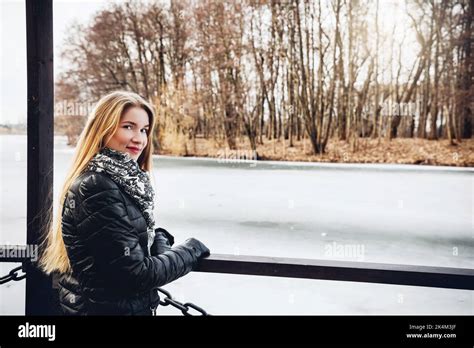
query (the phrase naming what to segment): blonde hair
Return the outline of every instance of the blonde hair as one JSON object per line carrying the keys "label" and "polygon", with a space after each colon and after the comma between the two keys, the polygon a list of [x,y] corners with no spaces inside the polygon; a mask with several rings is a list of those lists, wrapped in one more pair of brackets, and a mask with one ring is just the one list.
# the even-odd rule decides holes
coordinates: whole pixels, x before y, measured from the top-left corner
{"label": "blonde hair", "polygon": [[[152,139],[154,127],[154,111],[152,105],[136,93],[124,91],[115,91],[101,98],[90,115],[86,125],[79,138],[71,165],[60,193],[58,212],[53,224],[49,224],[41,249],[44,250],[39,261],[39,265],[46,274],[57,272],[63,273],[72,271],[62,234],[62,213],[65,197],[70,187],[76,178],[85,171],[89,162],[108,142],[119,127],[120,119],[129,107],[134,106],[144,109],[148,113],[150,125],[147,144],[137,161],[141,169],[151,174],[152,166],[153,143]],[[50,221],[54,220],[50,217]]]}

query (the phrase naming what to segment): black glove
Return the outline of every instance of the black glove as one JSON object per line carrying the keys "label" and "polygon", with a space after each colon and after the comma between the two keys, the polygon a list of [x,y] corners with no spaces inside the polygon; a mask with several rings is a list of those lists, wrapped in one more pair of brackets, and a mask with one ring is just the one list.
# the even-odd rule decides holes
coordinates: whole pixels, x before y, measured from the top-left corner
{"label": "black glove", "polygon": [[184,243],[185,245],[191,247],[194,251],[198,259],[206,257],[210,255],[210,251],[202,242],[197,239],[193,238],[189,238],[191,239],[187,239]]}
{"label": "black glove", "polygon": [[174,242],[174,237],[168,231],[163,228],[160,227],[155,229],[155,233],[160,232],[162,232],[167,238],[170,246],[173,246]]}

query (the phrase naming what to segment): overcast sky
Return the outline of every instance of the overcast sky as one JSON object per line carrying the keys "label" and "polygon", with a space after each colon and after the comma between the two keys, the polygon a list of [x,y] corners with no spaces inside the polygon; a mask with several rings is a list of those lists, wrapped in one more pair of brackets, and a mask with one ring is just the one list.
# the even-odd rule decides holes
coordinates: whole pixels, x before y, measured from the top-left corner
{"label": "overcast sky", "polygon": [[[0,120],[0,124],[21,122],[26,120],[27,105],[26,54],[26,33],[25,0],[0,0]],[[61,70],[61,62],[58,57],[61,45],[65,37],[65,29],[76,20],[81,23],[88,22],[94,13],[106,5],[106,0],[92,0],[70,1],[53,0],[53,17],[55,61],[55,75]]]}

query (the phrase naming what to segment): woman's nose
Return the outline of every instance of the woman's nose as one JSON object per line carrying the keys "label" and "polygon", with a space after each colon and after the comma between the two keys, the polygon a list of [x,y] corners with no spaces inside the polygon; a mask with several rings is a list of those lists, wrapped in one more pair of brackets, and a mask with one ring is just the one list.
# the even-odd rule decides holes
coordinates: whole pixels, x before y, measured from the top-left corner
{"label": "woman's nose", "polygon": [[138,134],[136,132],[132,138],[132,141],[136,143],[142,143],[144,141],[142,135],[143,134]]}

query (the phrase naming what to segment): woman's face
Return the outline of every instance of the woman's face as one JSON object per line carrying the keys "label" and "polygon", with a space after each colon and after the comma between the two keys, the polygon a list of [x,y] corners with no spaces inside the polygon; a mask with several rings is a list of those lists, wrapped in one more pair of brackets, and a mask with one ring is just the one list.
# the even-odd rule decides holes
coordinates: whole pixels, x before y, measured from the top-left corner
{"label": "woman's face", "polygon": [[106,146],[112,149],[129,154],[132,159],[137,160],[146,146],[147,144],[147,136],[149,129],[149,118],[147,113],[143,108],[133,106],[127,109],[127,111],[122,115],[119,126],[117,130],[109,141]]}

